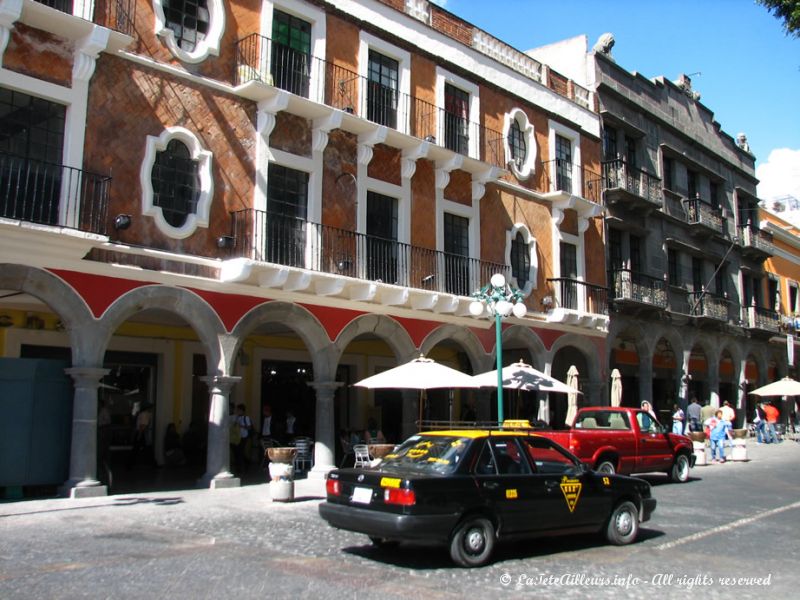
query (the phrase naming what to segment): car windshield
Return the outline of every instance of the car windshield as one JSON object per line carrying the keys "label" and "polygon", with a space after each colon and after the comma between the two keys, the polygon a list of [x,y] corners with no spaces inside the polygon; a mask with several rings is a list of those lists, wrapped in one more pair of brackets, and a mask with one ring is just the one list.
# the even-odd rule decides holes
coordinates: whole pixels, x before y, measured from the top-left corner
{"label": "car windshield", "polygon": [[454,436],[443,436],[415,435],[408,439],[391,453],[385,456],[380,466],[382,469],[403,468],[425,473],[446,474],[453,473],[464,456],[469,445],[470,439]]}

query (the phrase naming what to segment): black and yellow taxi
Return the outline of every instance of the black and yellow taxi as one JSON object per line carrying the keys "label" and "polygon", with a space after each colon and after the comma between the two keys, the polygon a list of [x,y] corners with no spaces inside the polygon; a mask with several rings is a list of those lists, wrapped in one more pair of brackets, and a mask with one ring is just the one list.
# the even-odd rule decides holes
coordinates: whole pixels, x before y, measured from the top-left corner
{"label": "black and yellow taxi", "polygon": [[320,515],[333,527],[366,534],[377,545],[402,541],[435,542],[448,545],[453,561],[460,566],[471,567],[484,565],[490,560],[496,543],[505,540],[565,533],[602,532],[610,543],[617,545],[629,544],[637,538],[640,523],[648,520],[657,506],[648,482],[632,477],[594,472],[556,442],[525,429],[497,429],[432,431],[416,434],[397,447],[374,467],[333,470],[326,481],[327,500],[319,505]]}

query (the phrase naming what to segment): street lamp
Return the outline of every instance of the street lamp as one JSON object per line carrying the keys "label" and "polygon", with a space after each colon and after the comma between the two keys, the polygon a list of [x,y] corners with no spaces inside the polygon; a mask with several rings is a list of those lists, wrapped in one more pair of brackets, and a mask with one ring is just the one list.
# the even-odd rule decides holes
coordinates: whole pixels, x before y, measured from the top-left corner
{"label": "street lamp", "polygon": [[497,390],[498,422],[501,426],[504,419],[503,411],[502,340],[501,319],[512,314],[519,318],[524,317],[527,311],[526,307],[522,300],[523,296],[520,290],[511,288],[502,274],[498,273],[492,276],[489,283],[473,294],[474,300],[469,307],[470,314],[476,317],[484,315],[485,308],[495,320],[496,338],[496,360],[498,380]]}

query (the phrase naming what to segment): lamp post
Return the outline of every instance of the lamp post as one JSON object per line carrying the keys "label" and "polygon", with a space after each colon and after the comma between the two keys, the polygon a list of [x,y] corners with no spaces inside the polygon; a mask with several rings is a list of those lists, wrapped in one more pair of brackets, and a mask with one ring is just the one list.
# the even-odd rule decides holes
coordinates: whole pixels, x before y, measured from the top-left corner
{"label": "lamp post", "polygon": [[501,319],[512,315],[522,319],[528,310],[522,300],[523,296],[520,290],[511,288],[507,283],[504,275],[497,273],[492,276],[489,283],[473,294],[474,300],[469,307],[470,312],[474,317],[482,316],[487,308],[490,315],[494,317],[496,334],[496,364],[498,380],[497,390],[498,422],[501,426],[504,419],[503,411],[502,338]]}

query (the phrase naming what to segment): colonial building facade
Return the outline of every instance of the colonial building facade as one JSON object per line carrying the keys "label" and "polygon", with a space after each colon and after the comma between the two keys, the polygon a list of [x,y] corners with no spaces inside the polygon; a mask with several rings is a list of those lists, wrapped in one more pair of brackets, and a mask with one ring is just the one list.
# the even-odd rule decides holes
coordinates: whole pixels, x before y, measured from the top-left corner
{"label": "colonial building facade", "polygon": [[[503,321],[503,362],[521,359],[562,380],[571,366],[577,366],[585,403],[606,402],[608,324],[602,186],[601,121],[594,92],[425,0],[290,0],[77,2],[0,0],[0,124],[0,387],[8,412],[27,424],[18,444],[0,449],[0,487],[60,484],[69,495],[103,494],[118,463],[107,456],[98,461],[98,409],[113,451],[128,449],[135,410],[153,410],[148,429],[159,463],[168,424],[200,441],[204,486],[238,485],[229,468],[229,403],[243,403],[254,422],[268,404],[276,421],[293,412],[300,430],[315,439],[313,476],[322,476],[337,462],[338,430],[361,429],[372,416],[394,442],[416,429],[418,395],[358,390],[350,384],[422,353],[469,373],[491,370],[497,350],[491,319],[469,315],[470,296],[498,272],[523,293],[528,315]],[[430,393],[424,417],[449,419],[471,395],[481,419],[494,416],[490,392]],[[564,421],[566,397],[511,398],[506,413]],[[733,185],[751,186],[752,158],[727,145],[719,152],[736,165]],[[681,365],[691,362],[682,338],[664,333]],[[640,365],[651,361],[657,343],[643,335]],[[751,355],[735,345],[730,350],[735,370]],[[630,326],[620,326],[613,339],[633,341]],[[770,360],[761,352],[755,360],[765,374]],[[722,360],[709,344],[709,363]]]}

